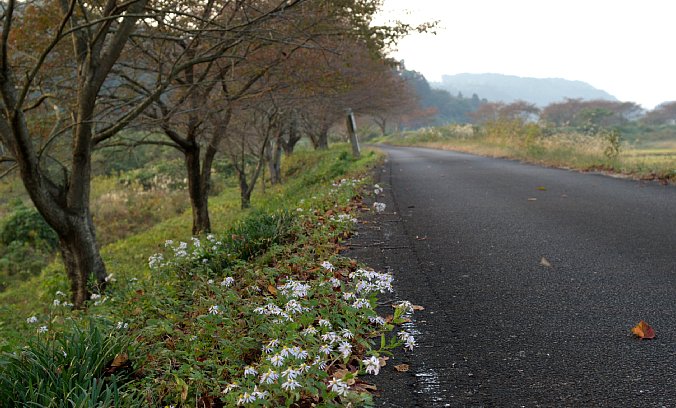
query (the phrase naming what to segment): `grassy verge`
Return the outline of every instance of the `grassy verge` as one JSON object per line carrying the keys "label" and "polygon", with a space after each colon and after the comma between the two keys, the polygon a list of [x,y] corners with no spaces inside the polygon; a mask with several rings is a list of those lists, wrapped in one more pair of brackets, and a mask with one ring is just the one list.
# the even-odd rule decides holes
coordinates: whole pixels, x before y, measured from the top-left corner
{"label": "grassy verge", "polygon": [[549,166],[578,169],[584,171],[606,171],[643,179],[658,179],[665,182],[676,182],[676,141],[664,141],[652,148],[642,148],[626,142],[620,142],[613,140],[610,133],[601,133],[592,135],[570,131],[550,131],[533,124],[504,121],[478,127],[453,125],[423,129],[398,135],[393,135],[377,139],[377,142],[406,146],[419,146],[459,151],[488,156],[516,159]]}
{"label": "grassy verge", "polygon": [[[404,332],[399,339],[384,336],[410,311],[410,304],[401,304],[387,320],[374,312],[378,293],[389,290],[392,276],[362,269],[357,263],[338,255],[339,243],[350,235],[357,212],[366,210],[359,199],[366,171],[380,159],[373,151],[357,162],[352,160],[345,149],[297,154],[286,165],[287,183],[256,198],[257,208],[246,212],[238,211],[236,194],[227,190],[212,201],[215,234],[204,237],[189,237],[189,213],[165,221],[147,231],[108,245],[102,251],[114,280],[104,295],[91,301],[87,312],[75,312],[65,305],[65,281],[57,262],[40,278],[2,294],[5,350],[12,350],[25,343],[21,338],[31,338],[31,347],[16,355],[6,353],[0,361],[0,387],[6,401],[30,401],[54,407],[69,387],[47,386],[64,383],[61,373],[70,373],[88,351],[106,342],[104,362],[84,367],[89,382],[75,382],[77,387],[93,392],[82,392],[72,397],[88,406],[276,406],[340,406],[369,404],[370,396],[359,374],[378,372],[382,355],[404,343],[412,348],[416,341]],[[57,367],[38,396],[24,379],[40,377],[46,367]],[[26,296],[24,291],[37,289],[42,296]],[[70,347],[75,342],[81,343],[81,348]]]}

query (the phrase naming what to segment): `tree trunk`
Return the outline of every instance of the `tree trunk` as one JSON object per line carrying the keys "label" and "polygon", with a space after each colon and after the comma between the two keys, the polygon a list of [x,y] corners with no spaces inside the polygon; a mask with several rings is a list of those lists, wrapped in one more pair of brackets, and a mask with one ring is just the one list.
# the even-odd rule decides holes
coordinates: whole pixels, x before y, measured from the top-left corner
{"label": "tree trunk", "polygon": [[210,187],[210,169],[201,169],[200,162],[200,151],[199,146],[195,145],[185,152],[185,159],[188,178],[188,190],[193,217],[192,234],[197,235],[211,231],[210,219],[208,209],[208,195]]}
{"label": "tree trunk", "polygon": [[282,155],[283,135],[282,133],[279,133],[276,138],[275,142],[272,144],[272,148],[270,153],[267,158],[270,175],[271,184],[273,185],[281,183],[281,159]]}
{"label": "tree trunk", "polygon": [[72,301],[75,308],[82,308],[85,301],[90,298],[90,292],[87,284],[90,276],[93,272],[95,278],[98,292],[105,288],[107,273],[98,248],[92,218],[87,214],[83,216],[74,216],[68,217],[69,228],[65,231],[59,231],[60,248],[65,268],[71,287]]}
{"label": "tree trunk", "polygon": [[251,207],[251,193],[253,189],[249,187],[249,185],[246,178],[246,174],[243,172],[239,172],[239,178],[241,209],[247,209]]}
{"label": "tree trunk", "polygon": [[301,132],[299,132],[298,127],[298,121],[295,115],[290,122],[288,130],[288,139],[283,145],[284,152],[288,156],[292,154],[295,148],[295,145],[300,141],[302,136]]}
{"label": "tree trunk", "polygon": [[328,128],[322,128],[320,132],[317,136],[317,142],[315,148],[319,150],[324,150],[328,149]]}

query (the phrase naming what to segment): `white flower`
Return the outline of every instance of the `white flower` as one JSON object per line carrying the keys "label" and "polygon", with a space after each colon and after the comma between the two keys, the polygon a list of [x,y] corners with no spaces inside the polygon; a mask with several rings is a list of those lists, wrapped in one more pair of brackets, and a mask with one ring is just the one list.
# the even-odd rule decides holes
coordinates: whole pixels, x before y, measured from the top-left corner
{"label": "white flower", "polygon": [[341,284],[340,280],[334,277],[331,277],[330,280],[332,287],[337,288],[338,288],[342,285]]}
{"label": "white flower", "polygon": [[341,342],[339,345],[338,349],[341,353],[343,357],[343,358],[347,358],[351,354],[352,348],[351,344],[347,342]]}
{"label": "white flower", "polygon": [[120,321],[116,323],[116,329],[120,330],[129,328],[128,327],[128,323],[127,323]]}
{"label": "white flower", "polygon": [[106,282],[114,282],[117,280],[114,278],[114,274],[110,273],[112,274],[108,274],[105,279]]}
{"label": "white flower", "polygon": [[322,371],[323,371],[326,369],[327,365],[326,361],[324,361],[319,355],[317,356],[316,356],[313,362],[313,365],[317,366],[318,369]]}
{"label": "white flower", "polygon": [[174,242],[173,240],[166,240],[165,243],[165,247],[167,248],[173,246]]}
{"label": "white flower", "polygon": [[245,377],[251,375],[251,376],[255,376],[258,375],[258,371],[253,367],[249,365],[244,367],[244,375]]}
{"label": "white flower", "polygon": [[283,346],[279,353],[281,356],[285,358],[289,356],[290,354],[290,348],[286,346]]}
{"label": "white flower", "polygon": [[60,291],[58,291],[54,294],[57,296],[60,296],[65,297],[66,295],[66,294]]}
{"label": "white flower", "polygon": [[289,367],[280,374],[288,379],[295,379],[300,373],[300,372],[290,367]]}
{"label": "white flower", "polygon": [[385,319],[380,316],[371,316],[367,319],[369,319],[370,323],[380,325],[385,325],[386,323]]}
{"label": "white flower", "polygon": [[407,341],[405,340],[412,336],[409,332],[402,330],[403,331],[399,331],[397,335],[401,341]]}
{"label": "white flower", "polygon": [[150,269],[154,269],[159,267],[162,265],[162,261],[164,261],[164,256],[161,254],[154,254],[156,255],[151,255],[148,259],[148,267],[150,267]]}
{"label": "white flower", "polygon": [[322,262],[321,266],[325,269],[329,271],[331,271],[335,270],[335,268],[330,262],[326,261]]}
{"label": "white flower", "polygon": [[293,314],[298,313],[302,313],[305,309],[297,300],[293,299],[292,299],[285,305],[285,309],[287,313]]}
{"label": "white flower", "polygon": [[358,309],[368,308],[370,307],[370,303],[367,299],[359,298],[355,300],[352,305],[353,308]]}
{"label": "white flower", "polygon": [[234,389],[239,388],[239,385],[235,383],[231,383],[227,385],[226,386],[221,393],[226,394],[228,393]]}
{"label": "white flower", "polygon": [[334,378],[328,382],[327,388],[329,391],[337,393],[339,396],[343,396],[347,395],[348,389],[348,385],[342,379]]}
{"label": "white flower", "polygon": [[38,318],[36,316],[32,316],[28,318],[27,317],[26,322],[29,324],[37,323],[38,322]]}
{"label": "white flower", "polygon": [[411,334],[405,341],[404,347],[412,351],[414,347],[418,346],[417,345],[413,336]]}
{"label": "white flower", "polygon": [[61,303],[59,299],[54,299],[53,304],[55,306],[60,306]]}
{"label": "white flower", "polygon": [[214,283],[214,280],[213,279],[209,279],[207,282],[208,285],[210,285]]}
{"label": "white flower", "polygon": [[46,333],[48,331],[48,327],[45,325],[41,326],[37,329],[38,334],[39,333]]}
{"label": "white flower", "polygon": [[284,357],[279,354],[276,354],[272,356],[268,358],[268,359],[273,366],[280,367],[282,366],[284,361]]}
{"label": "white flower", "polygon": [[403,309],[403,312],[406,313],[413,313],[413,306],[411,302],[407,301],[402,301],[395,305],[395,307],[399,309]]}
{"label": "white flower", "polygon": [[354,293],[348,292],[344,292],[342,295],[343,299],[347,301],[348,300],[355,298],[355,297]]}
{"label": "white flower", "polygon": [[297,208],[296,211],[299,212],[303,212],[303,209],[301,208]]}
{"label": "white flower", "polygon": [[318,350],[321,354],[329,355],[333,350],[331,346],[329,345],[323,344],[325,345],[321,345]]}
{"label": "white flower", "polygon": [[317,329],[315,327],[311,326],[309,326],[301,332],[304,335],[313,335],[318,333]]}
{"label": "white flower", "polygon": [[268,371],[260,375],[260,384],[271,384],[275,382],[278,378],[279,377],[278,373],[274,371],[270,368]]}
{"label": "white flower", "polygon": [[341,340],[341,337],[334,332],[332,331],[326,333],[321,336],[322,340],[325,341],[329,342],[331,344]]}
{"label": "white flower", "polygon": [[97,300],[101,298],[101,295],[99,294],[93,293],[92,295],[91,293],[90,299],[93,300]]}
{"label": "white flower", "polygon": [[232,277],[227,277],[219,284],[222,286],[229,287],[233,285],[234,283],[234,278]]}
{"label": "white flower", "polygon": [[219,306],[217,305],[213,305],[209,307],[208,313],[216,315],[216,314],[220,314]]}
{"label": "white flower", "polygon": [[325,327],[330,329],[332,325],[331,324],[328,320],[324,319],[320,319],[319,322],[318,322],[321,327]]}
{"label": "white flower", "polygon": [[365,366],[365,371],[369,374],[378,375],[380,369],[380,365],[378,357],[372,356],[371,357],[367,359],[363,359],[362,362]]}
{"label": "white flower", "polygon": [[352,332],[346,328],[344,328],[343,330],[342,328],[340,335],[344,338],[348,339],[352,339],[354,336]]}
{"label": "white flower", "polygon": [[272,352],[276,346],[277,347],[279,344],[279,340],[277,339],[276,339],[269,341],[267,345],[263,346],[263,351],[268,354]]}
{"label": "white flower", "polygon": [[296,358],[302,360],[307,358],[309,353],[305,350],[304,350],[297,346],[295,346],[290,349],[290,354],[294,356]]}
{"label": "white flower", "polygon": [[298,368],[299,373],[304,373],[310,370],[310,366],[305,363],[301,363]]}
{"label": "white flower", "polygon": [[373,206],[376,211],[376,212],[380,213],[384,211],[386,207],[386,205],[385,203],[375,202],[374,201]]}
{"label": "white flower", "polygon": [[288,391],[290,391],[300,387],[300,384],[296,381],[290,378],[285,382],[281,384],[282,388]]}
{"label": "white flower", "polygon": [[243,392],[245,393],[239,395],[238,401],[238,405],[242,405],[247,403],[251,403],[255,401],[256,401],[256,396],[248,393],[249,392]]}

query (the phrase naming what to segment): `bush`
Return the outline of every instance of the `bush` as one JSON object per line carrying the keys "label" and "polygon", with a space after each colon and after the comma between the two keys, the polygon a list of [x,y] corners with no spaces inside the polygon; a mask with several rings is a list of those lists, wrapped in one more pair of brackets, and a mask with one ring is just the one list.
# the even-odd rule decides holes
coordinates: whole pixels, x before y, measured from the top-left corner
{"label": "bush", "polygon": [[15,353],[6,353],[0,357],[0,399],[5,406],[78,407],[102,407],[121,406],[124,399],[128,405],[132,396],[125,393],[125,382],[129,380],[131,370],[126,353],[129,343],[110,329],[104,329],[90,321],[86,328],[82,329],[75,326],[51,340],[49,332],[40,334],[22,351]]}
{"label": "bush", "polygon": [[26,207],[23,203],[19,203],[7,217],[0,228],[0,243],[7,245],[15,241],[29,244],[34,247],[43,248],[48,251],[52,251],[58,246],[58,237],[51,227],[47,224],[42,216],[34,209]]}
{"label": "bush", "polygon": [[260,211],[256,211],[243,220],[240,224],[231,230],[224,243],[229,253],[233,254],[237,259],[244,260],[250,260],[261,254],[274,245],[284,243],[290,235],[294,219],[293,214],[288,211],[280,211],[273,213],[268,213]]}

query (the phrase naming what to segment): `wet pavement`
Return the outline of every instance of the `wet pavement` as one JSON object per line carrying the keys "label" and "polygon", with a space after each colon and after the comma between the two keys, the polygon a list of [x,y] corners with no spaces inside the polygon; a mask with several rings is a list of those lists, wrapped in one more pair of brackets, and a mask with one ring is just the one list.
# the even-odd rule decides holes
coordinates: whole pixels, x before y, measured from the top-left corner
{"label": "wet pavement", "polygon": [[[411,354],[398,351],[373,381],[382,391],[375,404],[386,407],[597,406],[620,407],[676,407],[676,187],[540,167],[509,161],[427,149],[385,148],[391,157],[378,175],[385,192],[377,200],[388,204],[384,213],[370,215],[361,226],[348,254],[378,269],[391,271],[395,278],[395,292],[389,300],[407,300],[426,308],[415,314],[409,329],[415,332],[419,346]],[[630,334],[630,328],[643,318],[656,329],[657,339],[641,341]],[[397,373],[392,366],[403,363],[410,364],[410,372]]]}

